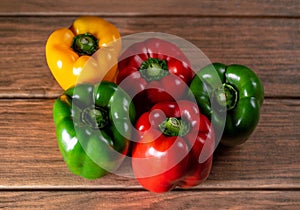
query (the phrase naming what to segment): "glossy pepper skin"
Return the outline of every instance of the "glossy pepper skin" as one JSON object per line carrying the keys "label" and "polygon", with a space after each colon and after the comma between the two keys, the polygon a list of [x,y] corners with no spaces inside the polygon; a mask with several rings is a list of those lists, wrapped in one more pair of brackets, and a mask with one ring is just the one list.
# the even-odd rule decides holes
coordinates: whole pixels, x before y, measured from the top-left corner
{"label": "glossy pepper skin", "polygon": [[119,167],[127,153],[129,147],[129,143],[128,139],[131,138],[131,125],[135,117],[135,110],[130,98],[125,92],[114,83],[104,81],[99,84],[94,85],[90,84],[81,84],[69,89],[54,102],[53,115],[56,128],[56,132],[59,148],[70,171],[75,174],[90,179],[95,179],[103,176],[109,172],[113,171]]}
{"label": "glossy pepper skin", "polygon": [[[61,28],[54,31],[49,37],[46,44],[46,58],[48,66],[60,86],[65,90],[79,83],[89,82],[90,83],[96,83],[103,80],[114,81],[117,73],[117,62],[121,46],[120,35],[118,30],[114,25],[99,17],[89,16],[83,16],[76,19],[69,28]],[[102,51],[95,52],[100,49]]]}
{"label": "glossy pepper skin", "polygon": [[177,102],[160,102],[153,106],[149,112],[145,112],[137,121],[136,126],[138,132],[132,154],[132,166],[135,177],[144,188],[152,192],[161,193],[169,191],[178,186],[182,188],[189,188],[197,185],[204,181],[209,175],[212,164],[212,155],[214,147],[214,132],[208,118],[200,113],[197,104],[186,100],[182,100]]}
{"label": "glossy pepper skin", "polygon": [[188,86],[194,74],[190,67],[191,66],[189,61],[182,51],[174,44],[165,40],[156,38],[151,38],[144,41],[136,43],[128,47],[122,54],[119,59],[118,67],[119,69],[119,73],[117,77],[117,83],[132,96],[138,113],[142,113],[150,108],[156,103],[163,101],[176,100],[180,99],[187,92]]}
{"label": "glossy pepper skin", "polygon": [[[235,146],[244,143],[249,137],[254,130],[258,123],[260,115],[260,109],[263,103],[264,97],[264,91],[262,83],[256,74],[246,66],[235,64],[227,66],[220,63],[214,63],[205,67],[199,71],[193,80],[190,86],[190,89],[198,104],[203,113],[212,120],[212,116],[218,123],[218,116],[226,111],[226,119],[224,131],[221,141],[222,144],[228,146]],[[214,108],[212,107],[211,103],[215,104]],[[217,83],[218,79],[222,82]]]}

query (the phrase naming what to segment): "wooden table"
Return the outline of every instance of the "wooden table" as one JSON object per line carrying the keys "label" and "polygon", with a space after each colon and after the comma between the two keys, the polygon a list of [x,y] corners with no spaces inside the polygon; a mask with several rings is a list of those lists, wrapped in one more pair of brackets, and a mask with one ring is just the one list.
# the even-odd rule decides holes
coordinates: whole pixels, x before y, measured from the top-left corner
{"label": "wooden table", "polygon": [[[144,2],[135,0],[121,1],[114,0],[106,1],[93,0],[85,1],[72,1],[2,0],[0,8],[0,68],[0,208],[17,209],[132,209],[140,208],[193,209],[255,209],[299,209],[300,203],[300,74],[300,2],[296,0],[255,0],[251,1],[217,0],[171,1],[153,0]],[[45,62],[45,43],[50,33],[57,28],[69,26],[75,18],[82,15],[97,15],[103,17],[117,26],[123,36],[134,33],[155,31],[177,35],[198,46],[213,62],[238,63],[246,65],[253,69],[261,78],[265,88],[265,99],[259,124],[254,133],[246,143],[233,149],[221,148],[216,151],[212,170],[208,180],[199,186],[188,190],[176,190],[163,194],[156,194],[146,191],[133,179],[115,175],[109,175],[99,180],[89,181],[73,175],[68,171],[57,146],[54,123],[52,117],[52,108],[55,98],[63,92],[52,76]]]}

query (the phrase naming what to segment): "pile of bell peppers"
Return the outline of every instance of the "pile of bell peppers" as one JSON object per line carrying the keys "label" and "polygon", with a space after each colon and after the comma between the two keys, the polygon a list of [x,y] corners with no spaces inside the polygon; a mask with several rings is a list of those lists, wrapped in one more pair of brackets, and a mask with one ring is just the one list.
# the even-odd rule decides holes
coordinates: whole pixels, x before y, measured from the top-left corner
{"label": "pile of bell peppers", "polygon": [[[46,44],[46,60],[52,74],[64,91],[54,103],[53,114],[59,148],[66,164],[71,172],[88,179],[99,178],[118,169],[126,156],[131,158],[133,174],[142,186],[149,191],[160,193],[170,191],[176,187],[189,188],[198,185],[208,178],[211,170],[214,150],[218,143],[214,130],[223,130],[221,144],[232,147],[244,143],[254,131],[259,121],[260,111],[264,98],[264,87],[257,75],[248,67],[236,64],[226,65],[219,63],[210,64],[197,71],[192,69],[190,60],[175,43],[157,38],[152,38],[132,44],[120,55],[121,48],[120,33],[114,25],[99,17],[87,16],[77,18],[69,28],[62,28],[55,31],[50,35]],[[227,117],[222,120],[221,115]]]}

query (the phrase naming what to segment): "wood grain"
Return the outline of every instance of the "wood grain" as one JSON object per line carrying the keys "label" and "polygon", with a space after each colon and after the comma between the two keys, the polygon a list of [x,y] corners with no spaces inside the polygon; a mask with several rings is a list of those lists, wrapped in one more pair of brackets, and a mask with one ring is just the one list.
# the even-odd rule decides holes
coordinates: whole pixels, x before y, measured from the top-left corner
{"label": "wood grain", "polygon": [[[0,160],[1,164],[0,171],[0,189],[87,189],[142,189],[139,185],[131,176],[131,172],[126,172],[126,166],[118,175],[109,175],[101,179],[89,181],[73,175],[68,170],[57,147],[54,124],[52,118],[52,110],[53,100],[0,100]],[[236,148],[218,148],[215,153],[213,167],[209,180],[196,188],[202,189],[280,189],[294,188],[300,190],[300,162],[298,156],[300,152],[300,100],[266,100],[262,110],[262,114],[260,122],[254,133],[246,143]]]}
{"label": "wood grain", "polygon": [[299,195],[300,197],[300,191],[239,191],[175,191],[164,194],[157,194],[141,191],[126,191],[121,192],[99,191],[44,191],[22,192],[5,192],[0,193],[0,208],[17,209],[105,209],[196,209],[271,209],[284,209],[289,210],[298,209],[300,204]]}
{"label": "wood grain", "polygon": [[[0,7],[0,161],[0,208],[11,209],[171,209],[299,209],[300,203],[300,97],[300,75],[299,71],[300,55],[300,29],[299,25],[300,5],[298,0],[255,0],[251,1],[235,0],[169,0],[135,1],[104,0],[74,1],[1,0]],[[153,194],[143,189],[131,175],[129,166],[124,165],[118,175],[111,174],[94,181],[86,180],[71,174],[63,161],[56,142],[55,129],[52,117],[52,108],[54,99],[63,92],[50,73],[45,60],[45,44],[50,33],[57,28],[69,26],[75,18],[82,15],[97,15],[103,17],[117,26],[123,36],[141,32],[161,32],[176,35],[189,41],[202,50],[212,62],[237,63],[247,65],[257,73],[264,83],[266,99],[263,106],[259,125],[246,143],[235,148],[227,148],[219,146],[215,152],[212,171],[207,181],[197,187],[187,190],[176,190],[165,194]]]}
{"label": "wood grain", "polygon": [[298,0],[275,0],[277,1],[261,0],[246,1],[240,0],[229,0],[225,1],[219,0],[214,1],[206,0],[187,0],[183,1],[179,0],[165,0],[139,1],[131,0],[123,1],[113,0],[109,1],[101,0],[89,0],[88,2],[80,1],[74,1],[70,4],[69,0],[55,1],[55,2],[48,0],[43,1],[31,0],[24,1],[20,0],[1,0],[0,14],[11,15],[57,15],[80,14],[115,15],[127,16],[164,15],[174,15],[213,16],[277,16],[298,17],[300,14],[300,6]]}
{"label": "wood grain", "polygon": [[[299,72],[300,54],[299,23],[298,19],[258,18],[225,18],[169,17],[122,17],[110,17],[106,19],[117,25],[123,36],[140,32],[150,32],[155,31],[177,35],[189,41],[203,51],[212,62],[222,62],[227,64],[238,63],[249,66],[256,72],[262,80],[265,88],[265,96],[270,97],[300,97],[300,76]],[[57,28],[69,26],[76,17],[0,17],[0,34],[1,38],[0,65],[0,98],[7,98],[56,97],[62,91],[53,78],[47,66],[45,58],[45,44],[50,33]]]}

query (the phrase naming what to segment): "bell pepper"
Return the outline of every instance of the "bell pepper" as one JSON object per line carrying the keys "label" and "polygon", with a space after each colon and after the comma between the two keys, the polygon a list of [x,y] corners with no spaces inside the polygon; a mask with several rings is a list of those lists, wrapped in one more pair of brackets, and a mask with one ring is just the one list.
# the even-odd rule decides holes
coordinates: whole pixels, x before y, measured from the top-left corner
{"label": "bell pepper", "polygon": [[174,100],[178,100],[187,92],[189,84],[194,74],[190,67],[191,66],[189,61],[182,51],[174,44],[165,40],[156,38],[150,38],[144,41],[135,43],[127,48],[122,54],[119,59],[118,67],[119,69],[119,73],[117,77],[117,82],[132,98],[138,113],[142,113],[150,108],[156,103],[164,101]]}
{"label": "bell pepper", "polygon": [[149,111],[142,114],[136,123],[137,134],[135,138],[136,143],[134,145],[132,155],[132,166],[135,177],[143,187],[152,192],[161,193],[169,191],[178,186],[182,188],[189,188],[197,185],[204,181],[209,175],[212,164],[212,156],[214,148],[214,131],[208,118],[200,113],[197,104],[191,101],[185,100],[181,100],[177,102],[160,102],[153,106]]}
{"label": "bell pepper", "polygon": [[96,83],[103,80],[114,81],[117,73],[117,62],[121,46],[120,35],[118,30],[114,25],[99,17],[89,16],[84,16],[76,19],[69,28],[61,28],[54,31],[49,37],[46,44],[46,58],[48,66],[60,86],[65,90],[79,83],[89,82],[90,83]]}
{"label": "bell pepper", "polygon": [[[256,74],[246,66],[235,64],[227,66],[220,63],[214,63],[205,67],[198,72],[194,78],[190,86],[190,93],[192,93],[196,100],[202,112],[212,121],[218,122],[215,125],[220,127],[220,120],[217,119],[220,115],[225,113],[225,125],[223,124],[224,131],[222,136],[221,143],[227,146],[235,146],[244,143],[249,137],[254,130],[258,123],[260,115],[260,109],[263,103],[264,97],[264,91],[262,83]],[[222,82],[217,83],[218,80]]]}
{"label": "bell pepper", "polygon": [[129,146],[129,140],[131,137],[131,125],[134,121],[135,117],[135,110],[130,98],[122,89],[112,82],[103,81],[99,84],[94,85],[90,84],[81,84],[67,90],[54,102],[53,115],[56,128],[56,132],[59,148],[66,163],[70,171],[75,174],[90,179],[95,179],[101,177],[110,172],[112,172],[118,168],[127,154]]}

